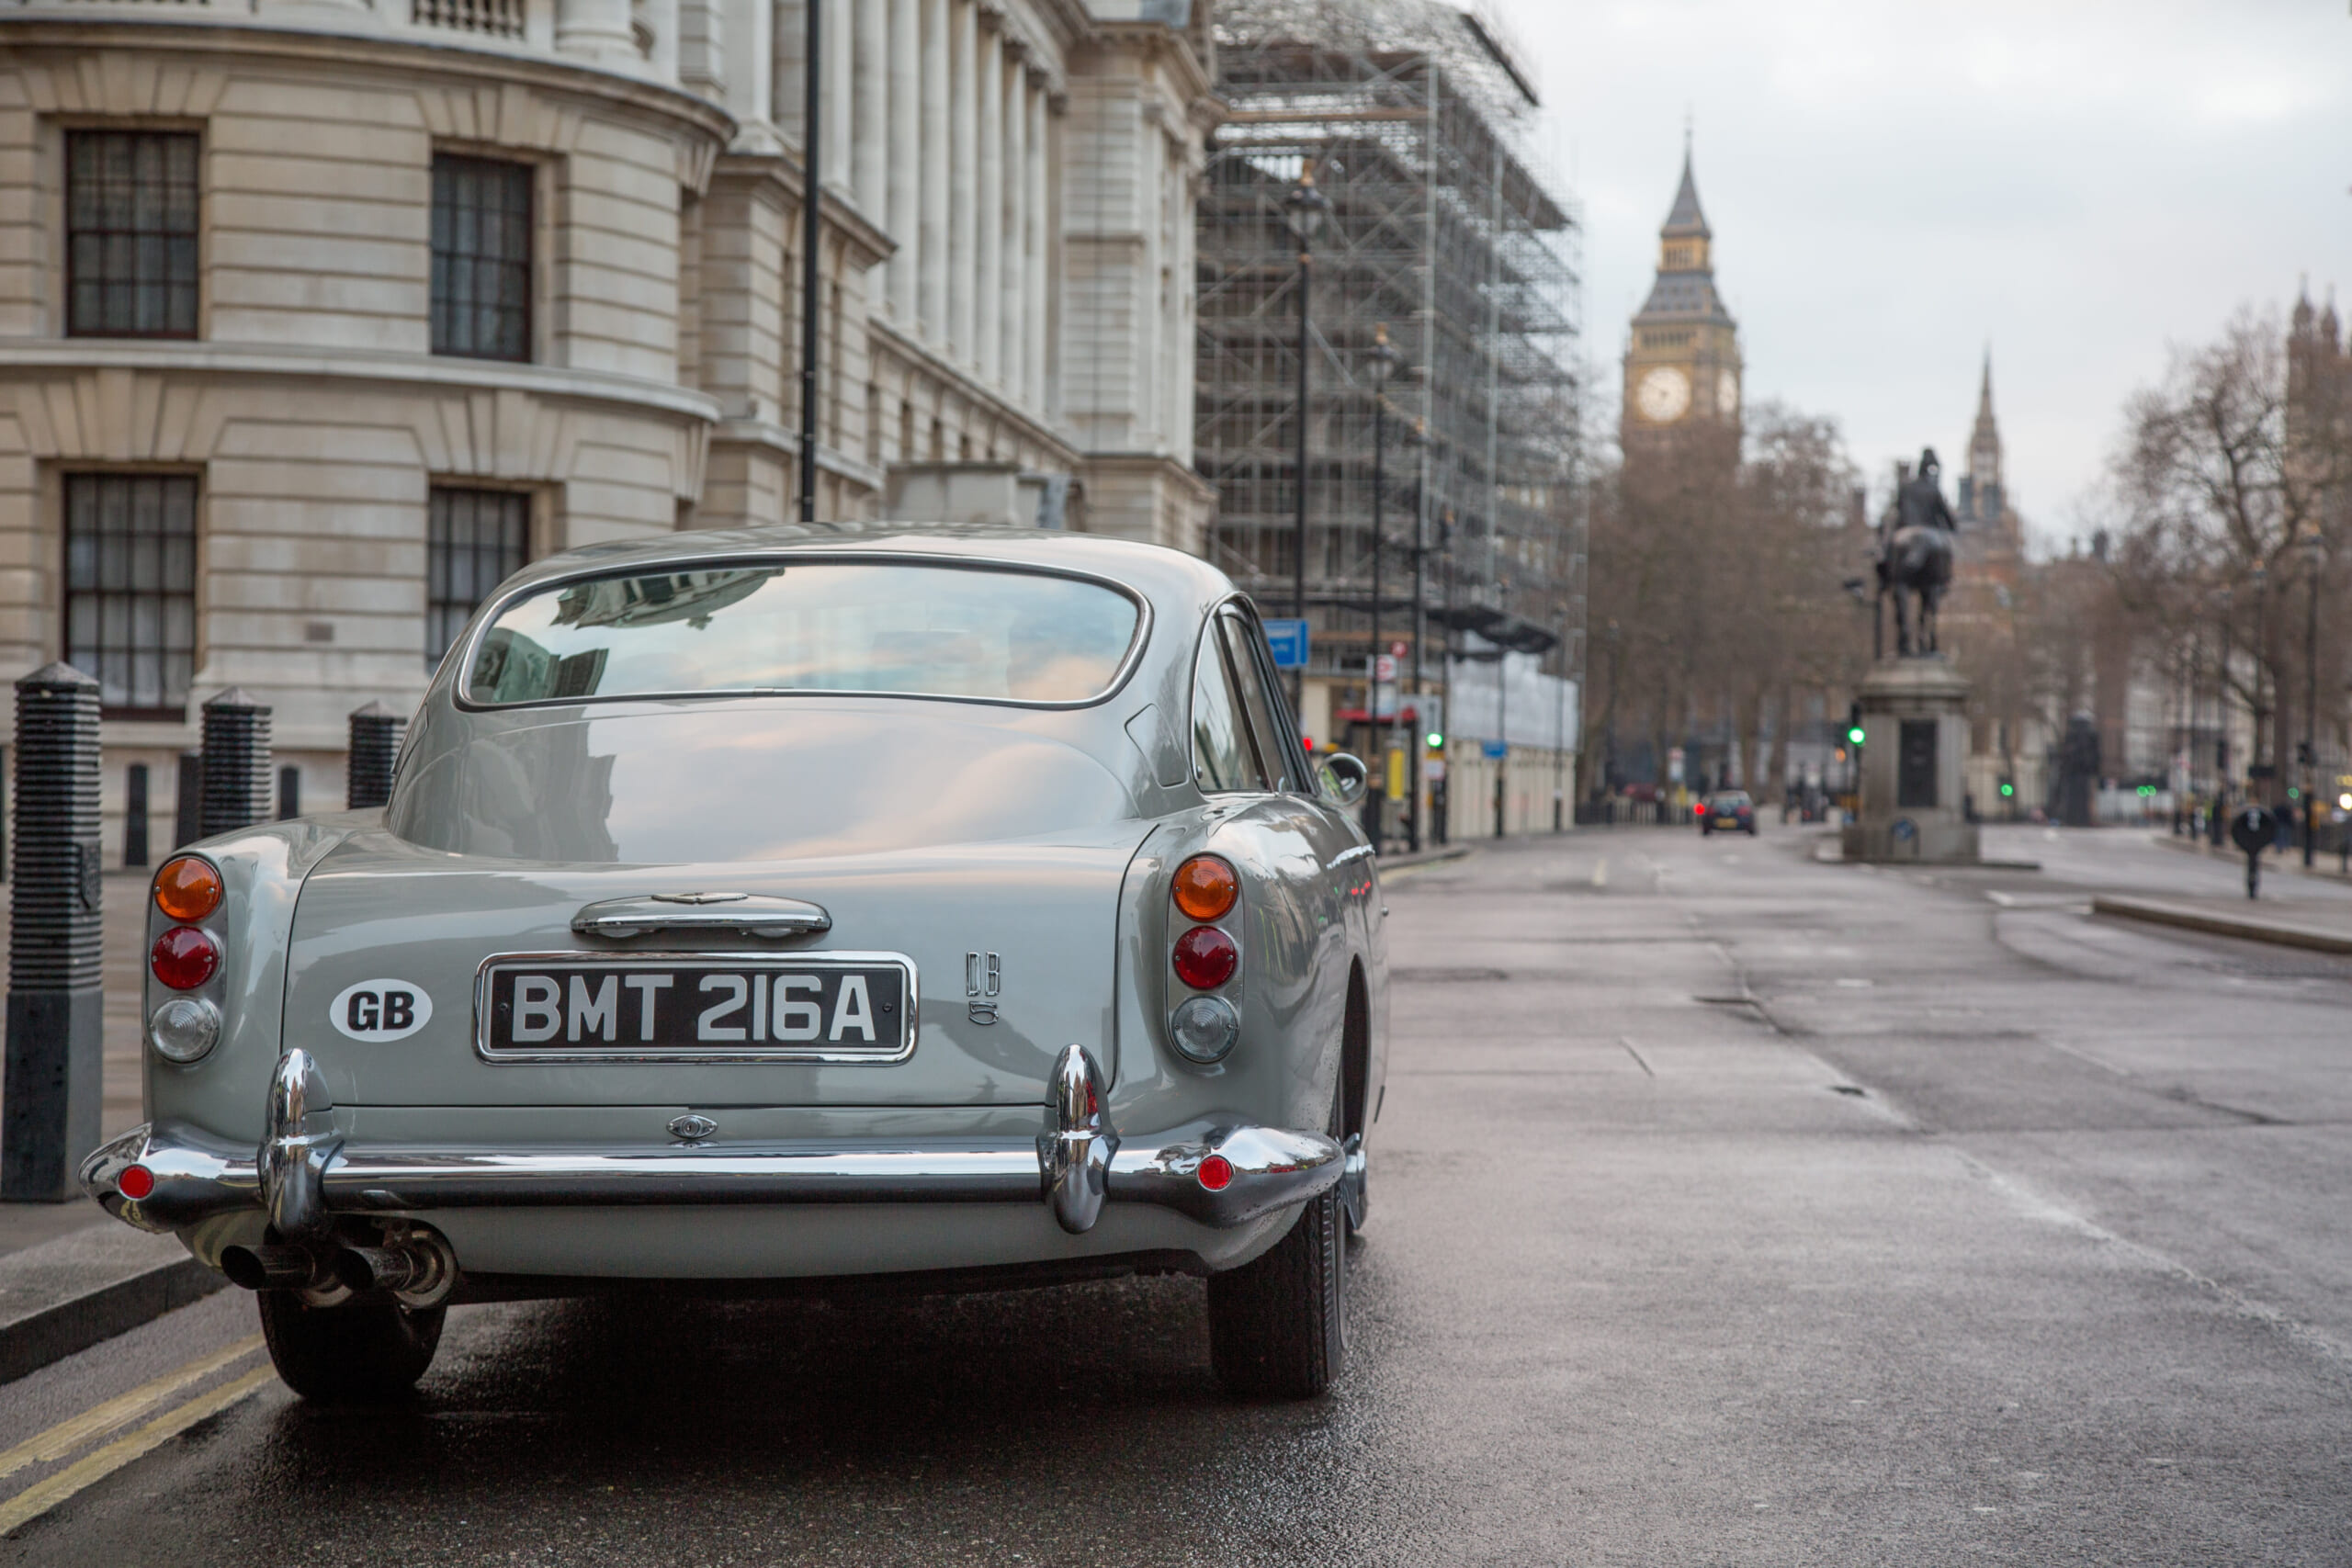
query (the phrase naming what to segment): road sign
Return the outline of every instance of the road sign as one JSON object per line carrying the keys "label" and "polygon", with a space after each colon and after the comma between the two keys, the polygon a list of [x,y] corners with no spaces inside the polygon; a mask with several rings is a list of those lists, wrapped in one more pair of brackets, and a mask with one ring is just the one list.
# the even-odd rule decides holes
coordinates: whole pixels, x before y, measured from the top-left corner
{"label": "road sign", "polygon": [[1404,658],[1408,651],[1408,644],[1401,640],[1391,642],[1389,649],[1390,654],[1393,658],[1400,660]]}
{"label": "road sign", "polygon": [[1374,679],[1377,682],[1384,683],[1395,682],[1397,674],[1397,659],[1392,655],[1381,655],[1375,657]]}
{"label": "road sign", "polygon": [[1482,755],[1488,760],[1502,760],[1508,756],[1508,744],[1505,740],[1488,739],[1482,742]]}
{"label": "road sign", "polygon": [[1305,619],[1279,618],[1264,620],[1263,625],[1275,666],[1282,670],[1303,669],[1307,665],[1309,654],[1309,635],[1307,623]]}

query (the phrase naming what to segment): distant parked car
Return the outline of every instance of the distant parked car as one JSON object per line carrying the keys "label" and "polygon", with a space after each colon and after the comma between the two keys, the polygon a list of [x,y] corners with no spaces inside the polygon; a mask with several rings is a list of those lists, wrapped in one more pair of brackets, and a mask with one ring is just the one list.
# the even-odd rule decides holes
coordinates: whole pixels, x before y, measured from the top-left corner
{"label": "distant parked car", "polygon": [[632,1287],[755,1293],[794,1279],[842,1292],[1019,1285],[1142,1272],[1204,1275],[1213,1364],[1236,1393],[1308,1397],[1340,1370],[1349,1235],[1365,1212],[1365,1134],[1380,1102],[1386,1009],[1379,875],[1353,809],[1368,782],[1360,761],[1304,750],[1253,608],[1214,568],[1160,547],[1059,534],[826,536],[772,528],[595,545],[534,564],[493,593],[441,665],[407,739],[387,808],[266,824],[195,843],[160,869],[149,908],[145,1124],[96,1152],[82,1180],[111,1214],[164,1234],[254,1292],[276,1367],[299,1393],[340,1404],[398,1399],[430,1362],[447,1304]]}
{"label": "distant parked car", "polygon": [[1757,832],[1753,803],[1744,791],[1719,791],[1701,801],[1696,811],[1703,837],[1721,831],[1743,831],[1753,837]]}

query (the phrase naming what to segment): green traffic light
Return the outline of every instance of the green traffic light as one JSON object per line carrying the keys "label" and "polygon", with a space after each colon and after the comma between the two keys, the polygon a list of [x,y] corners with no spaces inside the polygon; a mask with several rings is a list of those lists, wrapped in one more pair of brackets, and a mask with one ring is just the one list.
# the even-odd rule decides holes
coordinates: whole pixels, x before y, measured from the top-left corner
{"label": "green traffic light", "polygon": [[2015,793],[2014,785],[2004,782],[1999,787],[2000,794],[2004,796],[2013,796]]}
{"label": "green traffic light", "polygon": [[1431,749],[1442,748],[1444,741],[1443,734],[1437,732],[1430,732],[1426,737],[1426,743]]}
{"label": "green traffic light", "polygon": [[1857,726],[1849,729],[1847,733],[1849,742],[1858,747],[1863,744],[1865,739],[1865,730],[1860,727]]}

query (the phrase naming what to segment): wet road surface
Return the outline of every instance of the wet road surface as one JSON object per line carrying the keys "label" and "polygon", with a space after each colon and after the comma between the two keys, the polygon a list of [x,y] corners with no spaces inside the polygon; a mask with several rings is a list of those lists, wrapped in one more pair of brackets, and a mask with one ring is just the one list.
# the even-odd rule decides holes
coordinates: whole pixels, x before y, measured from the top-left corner
{"label": "wet road surface", "polygon": [[264,1374],[249,1300],[226,1292],[0,1392],[0,1561],[33,1563],[2339,1563],[2352,1550],[2352,962],[2109,922],[2085,912],[2094,887],[2201,889],[2208,865],[2122,833],[2002,840],[2045,872],[1892,873],[1813,863],[1810,837],[1769,830],[1760,841],[1635,829],[1508,847],[1392,878],[1395,1043],[1373,1163],[1373,1219],[1355,1258],[1350,1371],[1330,1400],[1299,1406],[1229,1404],[1211,1382],[1199,1282],[1164,1279],[875,1304],[572,1303],[459,1308],[413,1410],[368,1415],[309,1411]]}

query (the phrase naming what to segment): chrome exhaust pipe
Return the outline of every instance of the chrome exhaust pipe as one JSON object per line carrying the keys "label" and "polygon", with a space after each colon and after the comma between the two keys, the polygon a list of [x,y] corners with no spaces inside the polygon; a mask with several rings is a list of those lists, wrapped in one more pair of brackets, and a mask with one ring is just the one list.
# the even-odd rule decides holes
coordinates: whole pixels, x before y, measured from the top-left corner
{"label": "chrome exhaust pipe", "polygon": [[222,1249],[220,1268],[233,1284],[247,1290],[281,1289],[301,1290],[322,1288],[333,1282],[330,1276],[321,1268],[317,1258],[307,1248],[289,1245],[267,1244],[255,1247],[232,1246]]}
{"label": "chrome exhaust pipe", "polygon": [[381,1247],[346,1247],[336,1254],[332,1264],[334,1279],[355,1292],[379,1290],[389,1292],[404,1305],[419,1309],[436,1305],[447,1299],[457,1284],[458,1271],[453,1251],[440,1234],[420,1225],[403,1234],[387,1235]]}

